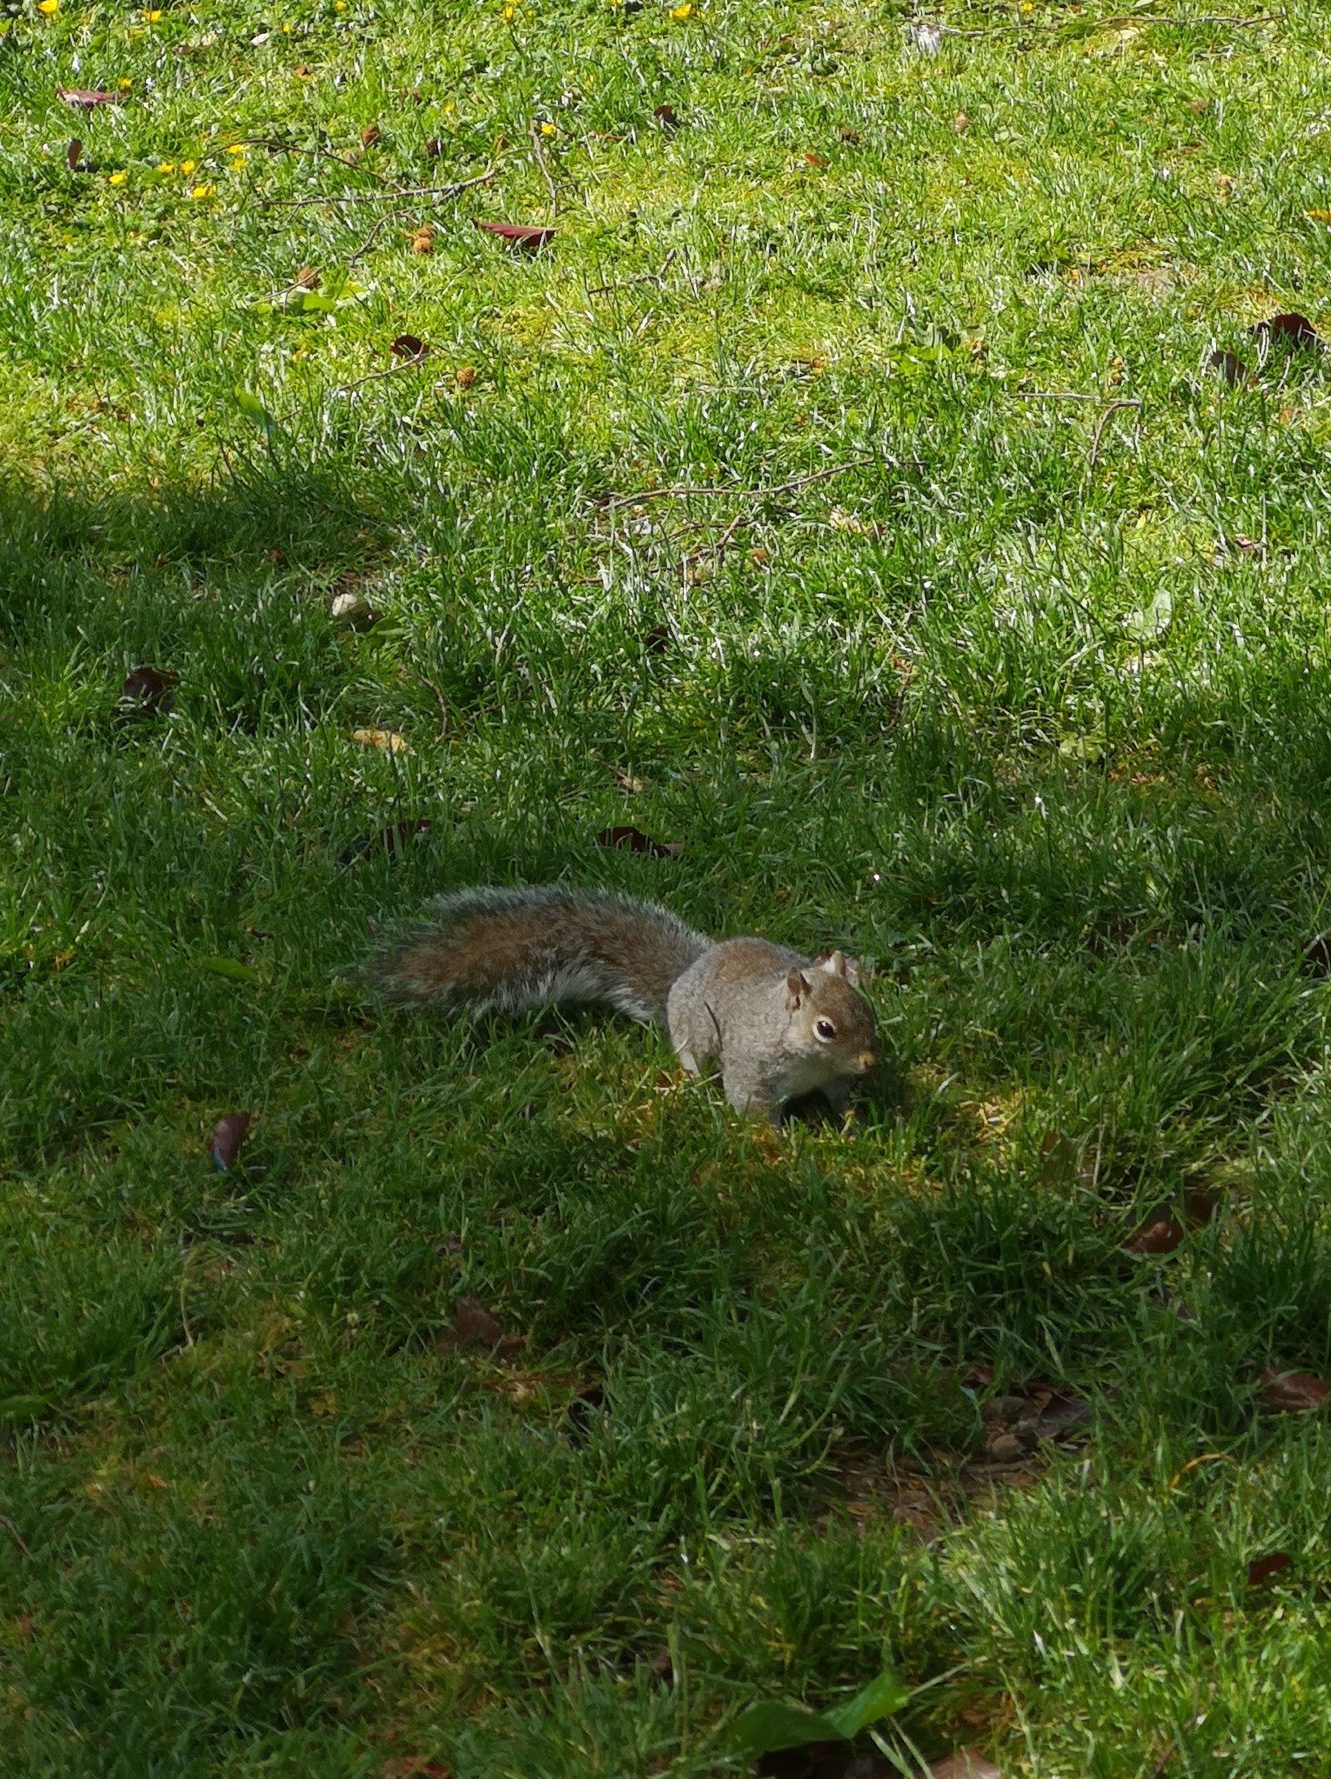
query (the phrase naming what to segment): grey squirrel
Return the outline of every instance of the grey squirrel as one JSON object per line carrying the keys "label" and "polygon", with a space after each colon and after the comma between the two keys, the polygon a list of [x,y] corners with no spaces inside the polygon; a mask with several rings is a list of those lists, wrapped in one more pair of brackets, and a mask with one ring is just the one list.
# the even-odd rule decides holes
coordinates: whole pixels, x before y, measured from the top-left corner
{"label": "grey squirrel", "polygon": [[856,987],[857,968],[838,950],[816,960],[757,937],[713,941],[658,905],[614,893],[545,887],[464,889],[438,898],[421,924],[390,941],[367,966],[366,976],[397,1004],[506,1013],[558,1003],[605,1003],[639,1021],[665,1027],[685,1069],[695,1075],[712,1057],[718,1057],[725,1096],[734,1108],[779,1122],[781,1107],[789,1098],[820,1091],[836,1113],[845,1112],[851,1087],[878,1063],[872,1011]]}

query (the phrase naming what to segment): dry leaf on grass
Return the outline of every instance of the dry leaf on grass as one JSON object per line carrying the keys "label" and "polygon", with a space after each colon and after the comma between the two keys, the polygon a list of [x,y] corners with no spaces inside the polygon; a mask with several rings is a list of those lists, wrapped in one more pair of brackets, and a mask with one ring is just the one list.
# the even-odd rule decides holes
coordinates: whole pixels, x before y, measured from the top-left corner
{"label": "dry leaf on grass", "polygon": [[1291,1567],[1294,1560],[1286,1553],[1277,1552],[1249,1563],[1247,1571],[1247,1579],[1250,1586],[1258,1586]]}
{"label": "dry leaf on grass", "polygon": [[609,848],[620,848],[658,858],[679,856],[683,851],[683,844],[678,842],[659,842],[632,826],[616,826],[599,831],[595,837],[597,845]]}
{"label": "dry leaf on grass", "polygon": [[1230,350],[1216,349],[1211,352],[1208,358],[1208,366],[1219,373],[1225,383],[1232,387],[1251,383],[1255,380],[1245,364]]}
{"label": "dry leaf on grass", "polygon": [[1172,1216],[1165,1216],[1151,1222],[1135,1237],[1126,1244],[1127,1252],[1139,1255],[1161,1255],[1173,1252],[1183,1241],[1185,1232],[1181,1224]]}
{"label": "dry leaf on grass", "polygon": [[338,862],[343,867],[348,867],[359,859],[381,852],[392,858],[399,856],[418,834],[429,831],[433,824],[429,819],[402,820],[386,827],[373,835],[356,840],[341,854]]}
{"label": "dry leaf on grass", "polygon": [[68,88],[56,88],[58,97],[74,107],[89,110],[101,105],[123,102],[125,93],[94,89]]}
{"label": "dry leaf on grass", "polygon": [[1308,317],[1298,312],[1284,312],[1267,318],[1254,325],[1249,331],[1252,336],[1260,341],[1281,340],[1289,344],[1303,348],[1320,347],[1323,343],[1315,327]]}
{"label": "dry leaf on grass", "polygon": [[474,219],[477,228],[494,236],[516,250],[535,253],[553,239],[556,231],[553,227],[547,226],[507,224]]}
{"label": "dry leaf on grass", "polygon": [[1284,1371],[1269,1365],[1258,1376],[1258,1396],[1262,1407],[1278,1412],[1306,1412],[1322,1408],[1331,1396],[1331,1383],[1315,1375]]}
{"label": "dry leaf on grass", "polygon": [[360,745],[373,748],[393,754],[410,751],[408,742],[400,733],[383,729],[366,727],[353,730],[350,738]]}
{"label": "dry leaf on grass", "polygon": [[236,1161],[239,1151],[246,1139],[252,1120],[252,1113],[232,1113],[221,1118],[215,1126],[209,1140],[209,1151],[214,1169],[219,1172],[229,1171]]}
{"label": "dry leaf on grass", "polygon": [[1002,1779],[1000,1768],[974,1748],[968,1748],[954,1753],[933,1762],[927,1770],[932,1779]]}
{"label": "dry leaf on grass", "polygon": [[173,701],[173,691],[180,681],[179,673],[169,670],[162,670],[150,665],[144,665],[131,670],[123,682],[120,695],[120,705],[124,708],[147,714],[170,711]]}

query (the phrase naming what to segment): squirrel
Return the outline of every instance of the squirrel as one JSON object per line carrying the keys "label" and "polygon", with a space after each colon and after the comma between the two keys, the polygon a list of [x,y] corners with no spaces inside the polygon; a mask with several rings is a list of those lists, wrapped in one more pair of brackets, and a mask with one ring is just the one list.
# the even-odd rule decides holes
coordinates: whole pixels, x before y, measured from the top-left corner
{"label": "squirrel", "polygon": [[726,1099],[733,1108],[778,1123],[786,1100],[820,1091],[836,1114],[845,1113],[853,1084],[878,1063],[872,1010],[857,989],[858,966],[838,949],[816,959],[754,936],[713,941],[656,904],[609,892],[544,887],[468,887],[434,901],[424,921],[388,943],[366,966],[367,978],[398,1005],[506,1013],[560,1003],[604,1003],[638,1021],[664,1027],[689,1075],[716,1056]]}

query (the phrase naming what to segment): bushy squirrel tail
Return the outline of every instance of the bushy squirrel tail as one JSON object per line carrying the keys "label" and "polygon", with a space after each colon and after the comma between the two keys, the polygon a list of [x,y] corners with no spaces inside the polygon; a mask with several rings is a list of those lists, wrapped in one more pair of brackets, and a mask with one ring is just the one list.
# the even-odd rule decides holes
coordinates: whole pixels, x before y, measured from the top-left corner
{"label": "bushy squirrel tail", "polygon": [[396,1004],[507,1013],[558,1003],[604,1003],[644,1023],[666,1024],[666,1003],[671,984],[711,943],[661,906],[608,892],[568,890],[552,886],[525,888],[486,887],[460,890],[437,899],[420,924],[390,940],[366,966],[366,978]]}

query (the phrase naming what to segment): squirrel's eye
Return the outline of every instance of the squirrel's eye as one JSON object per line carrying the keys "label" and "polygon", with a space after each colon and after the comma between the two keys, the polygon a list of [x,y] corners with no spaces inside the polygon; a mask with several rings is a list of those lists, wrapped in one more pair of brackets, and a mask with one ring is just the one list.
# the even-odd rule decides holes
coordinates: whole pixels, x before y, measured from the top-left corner
{"label": "squirrel's eye", "polygon": [[815,1023],[815,1033],[820,1040],[827,1042],[834,1040],[837,1034],[835,1024],[828,1018],[819,1018]]}

